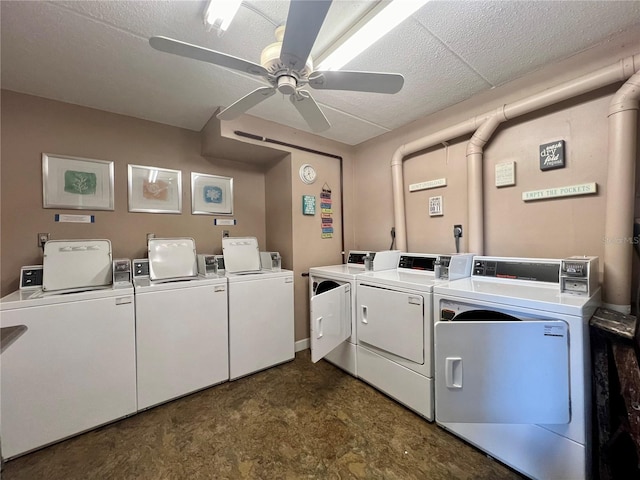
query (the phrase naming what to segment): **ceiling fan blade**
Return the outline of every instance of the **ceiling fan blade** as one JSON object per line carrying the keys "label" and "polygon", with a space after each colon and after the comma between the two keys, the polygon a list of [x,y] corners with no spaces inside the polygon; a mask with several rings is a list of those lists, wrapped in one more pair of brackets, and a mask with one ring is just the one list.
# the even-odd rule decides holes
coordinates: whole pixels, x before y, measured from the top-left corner
{"label": "ceiling fan blade", "polygon": [[321,132],[330,128],[330,124],[325,116],[311,95],[307,91],[301,90],[290,96],[290,100],[301,115],[314,132]]}
{"label": "ceiling fan blade", "polygon": [[369,72],[347,71],[341,71],[318,71],[312,72],[309,76],[309,85],[315,89],[334,90],[344,90],[368,92],[392,94],[399,92],[402,88],[404,83],[404,77],[399,74]]}
{"label": "ceiling fan blade", "polygon": [[247,73],[268,77],[268,73],[266,69],[260,65],[226,54],[187,43],[162,36],[154,36],[149,39],[150,45],[157,50],[210,63],[231,69]]}
{"label": "ceiling fan blade", "polygon": [[276,89],[272,87],[260,87],[237,101],[216,115],[217,118],[223,120],[232,120],[236,118],[258,104],[276,93]]}
{"label": "ceiling fan blade", "polygon": [[331,4],[331,0],[291,0],[288,15],[285,26],[285,30],[280,57],[284,65],[292,69],[302,69],[305,65],[317,36]]}

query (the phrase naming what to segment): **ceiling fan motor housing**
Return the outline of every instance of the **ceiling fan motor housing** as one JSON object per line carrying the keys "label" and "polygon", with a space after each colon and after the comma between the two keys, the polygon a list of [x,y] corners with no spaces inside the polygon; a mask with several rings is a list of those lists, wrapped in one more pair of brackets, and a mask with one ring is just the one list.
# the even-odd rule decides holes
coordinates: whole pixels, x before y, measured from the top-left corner
{"label": "ceiling fan motor housing", "polygon": [[306,78],[313,70],[313,65],[312,58],[309,56],[303,68],[301,69],[291,70],[284,65],[280,58],[280,55],[282,47],[282,41],[284,37],[284,26],[281,26],[276,29],[276,34],[275,34],[277,41],[264,48],[261,54],[260,63],[269,73],[277,77],[280,75],[290,75],[297,79]]}

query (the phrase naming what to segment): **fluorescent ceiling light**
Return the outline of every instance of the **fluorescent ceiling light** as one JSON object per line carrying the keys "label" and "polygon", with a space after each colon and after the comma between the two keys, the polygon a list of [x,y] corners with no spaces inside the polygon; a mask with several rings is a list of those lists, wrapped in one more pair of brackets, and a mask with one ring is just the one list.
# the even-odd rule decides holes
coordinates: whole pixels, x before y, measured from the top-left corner
{"label": "fluorescent ceiling light", "polygon": [[342,37],[328,50],[320,56],[318,70],[338,70],[381,38],[425,4],[429,0],[393,0],[389,2],[383,2],[368,14]]}
{"label": "fluorescent ceiling light", "polygon": [[216,28],[218,31],[218,35],[221,36],[228,28],[239,8],[242,0],[210,0],[204,14],[204,22],[209,28]]}

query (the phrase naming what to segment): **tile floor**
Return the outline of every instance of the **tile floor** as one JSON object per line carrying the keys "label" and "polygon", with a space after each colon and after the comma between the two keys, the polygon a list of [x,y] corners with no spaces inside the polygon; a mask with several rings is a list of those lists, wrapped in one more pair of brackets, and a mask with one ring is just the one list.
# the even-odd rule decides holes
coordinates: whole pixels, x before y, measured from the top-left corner
{"label": "tile floor", "polygon": [[350,479],[418,480],[480,479],[495,480],[524,478],[433,424],[429,423],[366,384],[348,375],[325,361],[312,365],[308,351],[302,351],[292,362],[199,392],[7,462],[2,473],[2,480],[134,479],[138,480],[207,479]]}

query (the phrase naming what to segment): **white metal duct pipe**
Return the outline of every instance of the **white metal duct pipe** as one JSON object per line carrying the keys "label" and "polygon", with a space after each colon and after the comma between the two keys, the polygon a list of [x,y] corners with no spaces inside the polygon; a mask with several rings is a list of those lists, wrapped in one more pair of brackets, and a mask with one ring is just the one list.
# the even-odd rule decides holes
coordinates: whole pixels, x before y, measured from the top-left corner
{"label": "white metal duct pipe", "polygon": [[[607,307],[624,313],[630,313],[631,286],[633,248],[631,241],[633,233],[636,159],[639,98],[640,100],[640,71],[637,71],[619,90],[612,99],[609,109],[609,135],[608,168],[605,219],[604,273],[604,302]],[[640,63],[634,67],[640,70]]]}
{"label": "white metal duct pipe", "polygon": [[[506,119],[511,119],[562,101],[629,78],[635,71],[634,65],[640,65],[640,53],[632,57],[625,58],[611,65],[526,98],[520,101],[504,106],[504,115]],[[405,209],[404,199],[403,162],[406,156],[431,147],[441,143],[472,132],[486,120],[494,115],[496,111],[491,111],[485,114],[477,116],[448,128],[409,143],[400,146],[393,154],[391,163],[396,239],[397,248],[406,251],[407,247]],[[480,173],[473,171],[474,179],[469,179],[469,184],[477,184],[479,176],[482,183],[482,172],[480,168]],[[475,218],[469,223],[482,224],[483,218]],[[472,233],[469,228],[468,235],[478,235]],[[484,253],[480,251],[473,253]]]}
{"label": "white metal duct pipe", "polygon": [[468,144],[466,153],[468,169],[468,179],[467,183],[468,193],[468,252],[483,254],[484,250],[484,205],[483,164],[483,148],[489,140],[499,125],[507,119],[504,113],[504,108],[500,107],[493,115],[483,122],[473,135]]}

